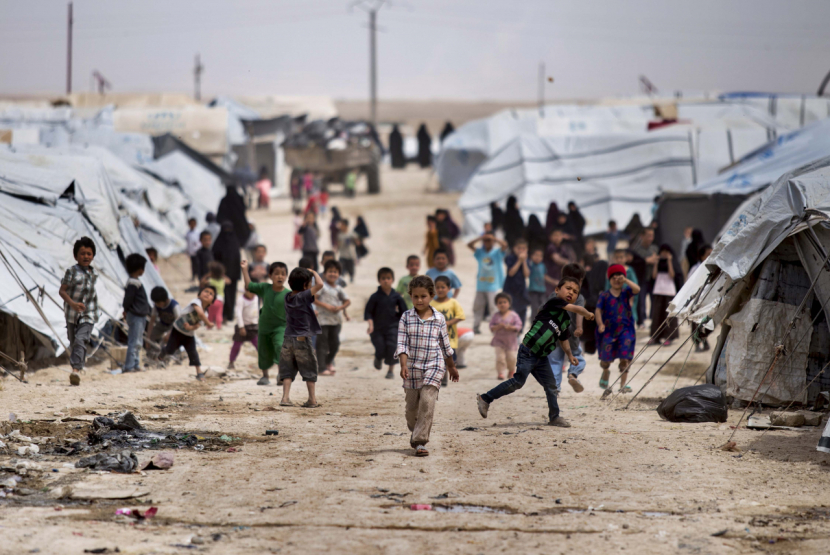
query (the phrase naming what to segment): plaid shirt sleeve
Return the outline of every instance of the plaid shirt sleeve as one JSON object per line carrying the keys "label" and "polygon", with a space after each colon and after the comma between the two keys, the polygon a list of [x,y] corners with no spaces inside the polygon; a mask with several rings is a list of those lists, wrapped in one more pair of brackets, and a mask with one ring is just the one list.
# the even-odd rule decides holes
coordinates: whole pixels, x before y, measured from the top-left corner
{"label": "plaid shirt sleeve", "polygon": [[407,345],[407,322],[409,311],[407,311],[402,316],[399,322],[397,340],[397,346],[394,356],[396,359],[402,354],[409,356],[409,353]]}

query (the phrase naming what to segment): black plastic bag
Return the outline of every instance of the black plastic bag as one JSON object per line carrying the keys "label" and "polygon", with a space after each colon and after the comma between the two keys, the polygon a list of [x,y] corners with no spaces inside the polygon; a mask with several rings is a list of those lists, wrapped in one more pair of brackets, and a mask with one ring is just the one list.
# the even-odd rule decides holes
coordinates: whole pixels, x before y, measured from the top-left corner
{"label": "black plastic bag", "polygon": [[675,391],[658,405],[657,411],[661,418],[673,422],[726,422],[728,413],[726,399],[719,387],[711,384],[705,384],[696,386],[685,387]]}

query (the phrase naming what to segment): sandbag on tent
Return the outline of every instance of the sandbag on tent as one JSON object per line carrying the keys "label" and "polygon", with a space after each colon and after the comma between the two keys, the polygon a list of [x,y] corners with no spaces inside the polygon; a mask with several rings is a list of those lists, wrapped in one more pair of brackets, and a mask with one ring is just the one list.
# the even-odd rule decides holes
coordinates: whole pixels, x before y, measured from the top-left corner
{"label": "sandbag on tent", "polygon": [[660,193],[661,187],[670,185],[677,190],[689,189],[693,183],[692,139],[689,134],[660,130],[648,134],[575,137],[540,137],[533,135],[522,135],[509,144],[476,171],[458,204],[465,216],[465,234],[479,234],[491,217],[490,203],[495,202],[503,203],[511,195],[517,197],[524,219],[535,213],[542,221],[552,201],[563,207],[570,201],[575,201],[586,220],[585,234],[603,231],[609,219],[627,223],[635,213],[645,217],[650,214],[654,197]]}
{"label": "sandbag on tent", "polygon": [[721,390],[716,385],[704,384],[677,389],[661,402],[656,410],[661,418],[673,422],[687,422],[691,423],[710,422],[726,422],[728,414],[726,399]]}

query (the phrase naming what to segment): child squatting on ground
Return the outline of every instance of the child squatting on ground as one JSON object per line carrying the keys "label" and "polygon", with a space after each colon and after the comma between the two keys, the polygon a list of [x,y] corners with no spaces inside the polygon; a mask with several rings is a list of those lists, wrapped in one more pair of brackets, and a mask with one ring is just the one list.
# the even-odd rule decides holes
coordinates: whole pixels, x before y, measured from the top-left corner
{"label": "child squatting on ground", "polygon": [[80,371],[84,369],[87,346],[94,326],[98,319],[98,298],[95,290],[98,274],[91,264],[96,253],[96,246],[90,237],[80,237],[73,246],[73,254],[77,264],[66,270],[58,293],[65,303],[65,314],[69,343],[71,372],[69,381],[72,386],[80,386]]}
{"label": "child squatting on ground", "polygon": [[215,326],[207,318],[206,312],[214,301],[216,297],[216,290],[209,284],[201,289],[197,298],[193,300],[185,307],[180,310],[180,316],[174,324],[166,346],[161,356],[161,360],[179,351],[180,347],[184,347],[189,359],[189,366],[195,367],[197,380],[204,380],[204,374],[201,370],[201,363],[196,345],[195,332],[203,322],[209,330]]}
{"label": "child squatting on ground", "polygon": [[403,314],[407,311],[406,304],[401,295],[392,289],[392,284],[394,280],[394,272],[389,268],[385,267],[378,270],[378,278],[379,286],[376,292],[370,296],[364,311],[364,318],[368,323],[367,332],[375,349],[374,366],[377,370],[381,370],[383,362],[387,364],[388,370],[385,378],[390,379],[394,378],[393,367],[397,361],[394,355],[398,342],[398,324]]}
{"label": "child squatting on ground", "polygon": [[[284,303],[287,324],[279,362],[279,379],[283,385],[283,394],[280,406],[294,406],[290,399],[290,388],[298,373],[306,383],[308,391],[308,399],[302,406],[306,408],[316,408],[320,406],[316,400],[317,362],[312,338],[321,333],[321,328],[312,306],[316,295],[324,286],[323,280],[314,269],[295,268],[289,276],[288,281],[291,291],[285,297]],[[311,285],[312,277],[315,285]]]}
{"label": "child squatting on ground", "polygon": [[[149,324],[147,354],[147,360],[152,361],[157,360],[163,345],[165,345],[175,322],[180,316],[178,302],[169,298],[169,294],[165,288],[158,286],[153,288],[150,295],[153,306],[152,312]],[[145,367],[149,364],[145,363]]]}
{"label": "child squatting on ground", "polygon": [[127,373],[140,371],[140,353],[144,340],[144,332],[148,316],[151,312],[145,289],[139,278],[144,274],[147,258],[134,252],[126,257],[125,263],[129,278],[125,291],[123,302],[124,315],[128,328],[128,341],[127,350],[123,372]]}
{"label": "child squatting on ground", "polygon": [[270,384],[269,375],[269,369],[275,364],[279,364],[287,322],[286,318],[285,297],[289,291],[284,285],[288,275],[288,266],[281,262],[273,262],[269,268],[269,276],[272,283],[253,283],[249,274],[247,260],[241,260],[241,267],[245,288],[262,299],[262,308],[259,316],[258,339],[257,347],[258,355],[258,365],[263,374],[256,385],[266,386]]}
{"label": "child squatting on ground", "polygon": [[570,427],[570,423],[559,415],[556,382],[547,357],[559,345],[564,350],[572,365],[576,366],[578,362],[571,352],[568,338],[571,334],[571,322],[569,312],[580,314],[586,318],[593,319],[593,315],[584,308],[572,304],[579,295],[580,285],[575,278],[565,277],[560,280],[556,289],[557,297],[550,299],[540,309],[518,349],[516,370],[515,375],[484,394],[477,395],[477,405],[481,417],[487,418],[489,407],[492,402],[523,387],[529,374],[533,376],[544,388],[549,408],[549,426]]}
{"label": "child squatting on ground", "polygon": [[626,267],[616,264],[609,267],[608,272],[610,283],[610,289],[601,293],[597,303],[596,312],[598,351],[602,373],[599,385],[604,390],[603,399],[611,393],[608,384],[611,363],[619,358],[620,380],[620,392],[626,393],[632,390],[626,385],[628,369],[634,353],[636,335],[631,305],[633,297],[640,292],[640,286],[626,278]]}
{"label": "child squatting on ground", "polygon": [[405,391],[407,425],[411,433],[410,444],[416,451],[416,456],[429,456],[426,446],[428,442],[434,417],[435,405],[444,373],[448,372],[452,381],[458,382],[459,376],[452,358],[454,353],[450,345],[445,318],[441,313],[430,305],[435,293],[434,283],[428,276],[417,276],[410,282],[409,291],[414,308],[405,312],[399,322],[395,355],[401,363],[400,373]]}

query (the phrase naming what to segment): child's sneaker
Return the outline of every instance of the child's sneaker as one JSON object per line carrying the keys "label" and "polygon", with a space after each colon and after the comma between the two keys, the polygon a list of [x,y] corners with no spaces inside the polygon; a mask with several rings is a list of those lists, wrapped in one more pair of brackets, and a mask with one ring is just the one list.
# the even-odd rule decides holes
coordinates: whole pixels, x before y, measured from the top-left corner
{"label": "child's sneaker", "polygon": [[385,377],[387,379],[393,379],[394,377],[394,373],[392,369],[389,369]]}
{"label": "child's sneaker", "polygon": [[228,363],[227,369],[229,370],[233,370],[235,369],[234,362],[232,361]]}
{"label": "child's sneaker", "polygon": [[262,377],[257,381],[257,385],[261,386],[265,386],[270,385],[270,380],[266,377]]}
{"label": "child's sneaker", "polygon": [[479,412],[482,417],[486,419],[488,414],[489,407],[489,403],[484,400],[480,394],[476,394],[477,407]]}
{"label": "child's sneaker", "polygon": [[560,416],[548,422],[548,425],[551,426],[567,428],[571,427],[571,424],[567,420]]}
{"label": "child's sneaker", "polygon": [[572,387],[575,392],[579,393],[584,390],[584,386],[581,384],[576,375],[572,374],[569,374],[568,381],[569,385]]}
{"label": "child's sneaker", "polygon": [[72,372],[70,375],[69,381],[72,386],[79,386],[80,384],[80,374],[77,372]]}
{"label": "child's sneaker", "polygon": [[375,357],[374,360],[374,368],[377,370],[381,370],[382,368],[382,359]]}

